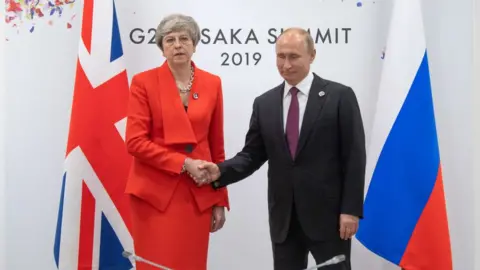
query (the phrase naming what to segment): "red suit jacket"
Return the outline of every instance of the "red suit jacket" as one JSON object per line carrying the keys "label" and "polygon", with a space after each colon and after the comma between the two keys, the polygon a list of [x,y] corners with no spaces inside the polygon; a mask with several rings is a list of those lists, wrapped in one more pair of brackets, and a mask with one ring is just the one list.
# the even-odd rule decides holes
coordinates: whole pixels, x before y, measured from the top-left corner
{"label": "red suit jacket", "polygon": [[214,190],[209,184],[198,188],[190,177],[185,173],[180,173],[186,157],[210,161],[217,163],[221,162],[225,159],[223,129],[223,96],[221,82],[219,77],[195,67],[194,79],[186,112],[177,90],[176,83],[166,61],[162,66],[134,75],[131,85],[126,132],[126,143],[128,151],[134,158],[126,188],[126,193],[131,194],[145,200],[160,211],[164,211],[168,206],[177,185],[181,181],[187,181],[200,211],[204,211],[214,205],[226,206],[229,210],[228,194],[226,189]]}

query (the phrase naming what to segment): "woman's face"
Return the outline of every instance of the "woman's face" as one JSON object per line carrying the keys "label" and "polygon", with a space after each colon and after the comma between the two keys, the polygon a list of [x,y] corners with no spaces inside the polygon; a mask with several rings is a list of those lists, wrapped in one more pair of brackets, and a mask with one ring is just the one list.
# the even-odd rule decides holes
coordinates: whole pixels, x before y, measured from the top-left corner
{"label": "woman's face", "polygon": [[171,32],[163,38],[162,42],[163,50],[163,54],[167,61],[171,64],[179,65],[189,63],[193,54],[195,51],[195,46],[193,45],[193,41],[187,31]]}

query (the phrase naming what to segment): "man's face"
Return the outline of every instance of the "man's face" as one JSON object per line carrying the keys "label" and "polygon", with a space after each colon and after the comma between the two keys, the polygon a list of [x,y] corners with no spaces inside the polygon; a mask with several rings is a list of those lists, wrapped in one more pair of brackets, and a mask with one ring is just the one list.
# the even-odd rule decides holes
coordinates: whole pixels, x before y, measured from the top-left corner
{"label": "man's face", "polygon": [[315,57],[315,51],[310,51],[308,50],[305,37],[301,34],[296,32],[289,32],[281,36],[276,43],[277,67],[281,76],[291,85],[296,85],[305,78],[310,70],[310,65],[313,61]]}

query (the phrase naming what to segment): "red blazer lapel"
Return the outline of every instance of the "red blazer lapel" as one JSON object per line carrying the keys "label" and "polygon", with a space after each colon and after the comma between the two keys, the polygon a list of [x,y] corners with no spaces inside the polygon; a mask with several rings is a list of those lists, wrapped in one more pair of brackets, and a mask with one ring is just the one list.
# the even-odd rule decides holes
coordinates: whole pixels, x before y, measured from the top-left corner
{"label": "red blazer lapel", "polygon": [[205,109],[204,104],[205,99],[200,91],[204,88],[202,79],[201,72],[195,65],[192,60],[192,64],[195,69],[194,78],[189,97],[188,107],[188,111],[187,116],[191,124],[194,120],[200,116],[198,115],[203,115],[201,111]]}
{"label": "red blazer lapel", "polygon": [[166,61],[159,69],[158,74],[159,93],[160,95],[164,135],[164,140],[165,144],[197,144],[197,140],[192,128],[191,123],[185,110],[178,92],[174,78]]}

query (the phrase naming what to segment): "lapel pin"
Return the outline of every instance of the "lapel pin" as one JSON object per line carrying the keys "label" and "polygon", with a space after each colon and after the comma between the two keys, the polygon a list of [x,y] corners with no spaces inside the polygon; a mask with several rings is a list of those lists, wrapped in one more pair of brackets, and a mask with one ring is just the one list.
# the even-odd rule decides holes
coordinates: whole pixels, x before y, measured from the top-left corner
{"label": "lapel pin", "polygon": [[194,93],[193,95],[193,99],[196,100],[198,99],[198,93]]}
{"label": "lapel pin", "polygon": [[320,98],[321,97],[325,95],[325,92],[324,91],[320,91],[319,94]]}

